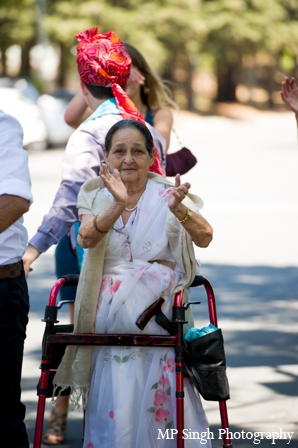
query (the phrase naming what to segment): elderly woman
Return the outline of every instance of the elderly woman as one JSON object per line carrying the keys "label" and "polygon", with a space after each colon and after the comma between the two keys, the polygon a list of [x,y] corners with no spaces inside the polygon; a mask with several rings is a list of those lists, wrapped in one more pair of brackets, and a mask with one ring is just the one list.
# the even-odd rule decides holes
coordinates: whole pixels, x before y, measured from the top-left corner
{"label": "elderly woman", "polygon": [[[154,144],[149,129],[143,124],[134,120],[123,120],[116,123],[107,133],[104,152],[106,164],[100,168],[100,177],[88,180],[82,187],[78,200],[80,221],[79,244],[88,249],[81,273],[75,307],[75,332],[118,333],[141,333],[135,323],[140,314],[161,295],[165,301],[163,311],[170,319],[174,293],[189,286],[195,274],[196,263],[192,241],[199,247],[207,247],[212,239],[212,228],[199,212],[203,201],[189,193],[190,183],[181,184],[178,174],[174,185],[163,177],[148,171],[154,160]],[[175,428],[176,415],[175,404],[175,391],[174,350],[170,348],[106,347],[68,347],[54,381],[57,386],[72,388],[73,401],[77,403],[81,398],[86,408],[84,448],[131,448],[176,447],[176,440],[157,439],[160,430]],[[199,397],[194,392],[190,383],[185,380],[185,428],[199,432],[204,431],[208,425]],[[149,334],[167,334],[152,319],[143,332]],[[200,440],[185,440],[187,448],[200,446]],[[188,316],[190,327],[192,318]]]}

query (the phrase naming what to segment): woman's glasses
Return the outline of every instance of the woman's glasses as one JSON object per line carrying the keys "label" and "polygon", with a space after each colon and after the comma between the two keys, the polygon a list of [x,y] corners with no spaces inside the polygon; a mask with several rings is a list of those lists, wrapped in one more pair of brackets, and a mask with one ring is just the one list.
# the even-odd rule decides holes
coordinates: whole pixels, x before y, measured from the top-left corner
{"label": "woman's glasses", "polygon": [[127,230],[124,225],[121,229],[115,229],[113,226],[112,228],[118,233],[125,236],[126,238],[122,243],[123,248],[122,253],[122,257],[123,257],[125,261],[132,262],[133,260],[133,258],[130,245],[129,236],[127,232]]}

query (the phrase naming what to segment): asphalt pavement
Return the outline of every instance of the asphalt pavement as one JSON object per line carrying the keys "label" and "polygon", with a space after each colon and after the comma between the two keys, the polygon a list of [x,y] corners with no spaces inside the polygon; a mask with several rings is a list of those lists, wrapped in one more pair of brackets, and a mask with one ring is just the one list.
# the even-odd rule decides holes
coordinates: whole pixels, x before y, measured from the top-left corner
{"label": "asphalt pavement", "polygon": [[[183,144],[191,149],[198,159],[198,165],[181,179],[191,182],[193,192],[201,196],[205,203],[202,213],[214,227],[214,239],[209,248],[195,251],[202,264],[201,272],[211,283],[215,292],[219,324],[224,336],[231,398],[227,404],[233,447],[247,448],[259,444],[261,448],[288,446],[298,448],[298,300],[298,181],[298,147],[294,115],[289,112],[282,113],[256,112],[250,108],[226,109],[228,116],[202,116],[184,112],[177,113],[175,127]],[[31,307],[23,365],[22,398],[27,407],[26,422],[31,444],[33,440],[37,404],[36,387],[39,376],[40,350],[44,326],[41,321],[50,290],[55,281],[53,247],[35,262],[29,280]],[[35,201],[25,219],[30,237],[34,234],[44,214],[48,211],[60,181],[63,149],[52,149],[42,152],[30,152],[29,161]],[[82,413],[73,411],[69,416],[66,447],[80,448],[82,435]],[[223,442],[220,438],[220,415],[217,402],[203,402],[214,438],[212,442],[214,448],[222,446]],[[206,295],[201,287],[192,294],[202,302],[194,311],[197,326],[205,326],[208,322]],[[60,321],[68,323],[68,313],[66,309],[60,313]],[[170,152],[179,149],[174,137]],[[45,416],[47,421],[51,405],[48,401]],[[256,432],[263,433],[263,438],[254,436]],[[292,433],[290,440],[287,432]]]}

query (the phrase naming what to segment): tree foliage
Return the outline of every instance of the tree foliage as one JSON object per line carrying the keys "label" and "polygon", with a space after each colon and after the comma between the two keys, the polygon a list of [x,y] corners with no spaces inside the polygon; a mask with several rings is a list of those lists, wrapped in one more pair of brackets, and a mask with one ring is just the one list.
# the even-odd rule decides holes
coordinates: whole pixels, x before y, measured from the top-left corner
{"label": "tree foliage", "polygon": [[[186,74],[184,89],[191,84],[191,70],[196,66],[199,54],[207,54],[214,62],[215,72],[219,80],[219,98],[234,99],[237,73],[244,57],[248,55],[254,56],[261,52],[271,56],[276,62],[282,57],[292,59],[295,66],[298,53],[298,0],[218,0],[143,0],[47,0],[0,0],[0,47],[2,58],[2,66],[5,65],[5,51],[10,45],[20,44],[25,55],[40,37],[40,25],[49,42],[59,46],[61,53],[60,83],[64,83],[68,72],[75,64],[74,57],[70,50],[76,45],[75,33],[97,25],[100,33],[113,29],[122,39],[134,45],[143,53],[150,64],[163,75],[176,84],[175,70],[180,67]],[[41,19],[40,8],[43,4],[47,14]]]}

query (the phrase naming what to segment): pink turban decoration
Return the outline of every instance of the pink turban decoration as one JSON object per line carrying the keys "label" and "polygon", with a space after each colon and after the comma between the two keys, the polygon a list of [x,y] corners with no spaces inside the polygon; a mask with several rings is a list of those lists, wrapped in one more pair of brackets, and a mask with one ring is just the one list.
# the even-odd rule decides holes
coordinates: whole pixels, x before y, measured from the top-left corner
{"label": "pink turban decoration", "polygon": [[[130,70],[132,62],[125,46],[118,36],[112,30],[98,35],[98,28],[95,27],[77,34],[76,38],[79,43],[77,47],[77,62],[79,74],[82,82],[91,85],[98,85],[104,87],[111,87],[119,110],[121,115],[124,119],[135,119],[145,124],[145,121],[133,102],[126,94],[121,86],[125,86],[130,74]],[[153,164],[149,170],[164,176],[163,169],[159,158],[157,152]]]}

